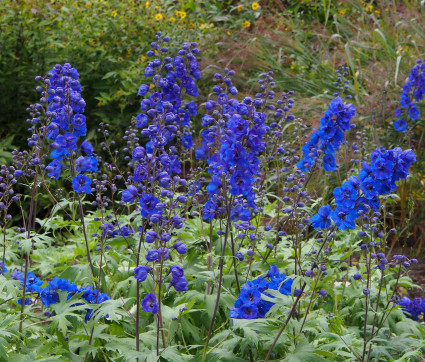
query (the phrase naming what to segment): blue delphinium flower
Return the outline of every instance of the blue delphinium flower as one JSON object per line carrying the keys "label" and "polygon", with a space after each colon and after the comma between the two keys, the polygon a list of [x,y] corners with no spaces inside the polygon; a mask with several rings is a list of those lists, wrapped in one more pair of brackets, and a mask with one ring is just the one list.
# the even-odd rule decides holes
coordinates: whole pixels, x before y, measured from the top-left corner
{"label": "blue delphinium flower", "polygon": [[[397,147],[391,150],[386,150],[380,147],[371,153],[371,163],[363,162],[362,169],[357,177],[352,176],[340,187],[335,189],[333,193],[335,200],[336,207],[334,211],[330,211],[330,215],[337,228],[342,230],[349,229],[355,229],[355,222],[360,213],[368,212],[370,209],[378,212],[380,204],[378,196],[389,194],[395,190],[397,181],[407,178],[409,169],[412,163],[416,161],[415,153],[410,149],[403,151],[401,148]],[[313,226],[317,229],[329,228],[331,224],[328,218],[329,204],[321,208],[318,214],[314,215],[311,219]],[[327,224],[321,221],[324,219],[327,220]]]}
{"label": "blue delphinium flower", "polygon": [[71,283],[66,280],[61,278],[55,277],[46,287],[41,290],[39,295],[44,306],[48,307],[52,304],[59,303],[59,296],[58,291],[64,291],[68,292],[68,299],[74,294],[79,291],[75,283]]}
{"label": "blue delphinium flower", "polygon": [[425,61],[418,59],[415,66],[411,70],[407,82],[403,87],[402,93],[400,97],[400,107],[395,111],[395,117],[399,119],[394,122],[394,130],[402,132],[406,132],[407,123],[402,119],[408,115],[413,120],[419,119],[420,113],[417,104],[422,100],[425,93],[425,79],[424,75],[425,65]]}
{"label": "blue delphinium flower", "polygon": [[340,97],[337,97],[331,101],[328,108],[320,122],[319,130],[314,130],[310,140],[302,147],[303,155],[303,159],[298,162],[297,166],[301,171],[305,172],[311,169],[314,164],[319,165],[319,156],[323,154],[322,164],[325,171],[328,172],[336,170],[337,166],[334,155],[344,141],[345,132],[351,128],[350,122],[356,113],[356,108],[351,104],[344,104]]}
{"label": "blue delphinium flower", "polygon": [[134,270],[135,277],[138,282],[142,282],[145,280],[146,280],[148,274],[149,274],[153,275],[151,266],[149,267],[142,265],[138,265]]}
{"label": "blue delphinium flower", "polygon": [[[34,273],[32,272],[28,272],[26,282],[26,290],[31,293],[35,292],[38,293],[41,291],[41,286],[43,283],[43,281],[36,277]],[[23,286],[24,280],[24,274],[19,272],[20,271],[15,270],[13,274],[13,278],[22,282],[22,286]]]}
{"label": "blue delphinium flower", "polygon": [[76,193],[85,193],[90,194],[91,192],[91,186],[92,180],[87,176],[83,174],[81,174],[73,178],[72,183],[73,188]]}
{"label": "blue delphinium flower", "polygon": [[418,320],[419,315],[424,314],[425,314],[425,299],[423,300],[420,298],[414,298],[412,301],[411,299],[407,297],[403,297],[399,302],[399,304],[404,312],[409,315],[410,318],[414,320]]}
{"label": "blue delphinium flower", "polygon": [[330,205],[324,205],[319,209],[318,213],[311,217],[311,221],[312,225],[315,229],[325,229],[330,227],[332,223],[331,215],[332,211],[332,209]]}
{"label": "blue delphinium flower", "polygon": [[397,132],[398,131],[405,133],[406,132],[407,124],[406,122],[401,119],[400,119],[394,122],[394,128]]}
{"label": "blue delphinium flower", "polygon": [[[96,172],[98,169],[97,165],[98,161],[93,155],[93,149],[90,143],[86,140],[80,143],[79,139],[87,135],[86,119],[83,114],[85,106],[85,102],[81,95],[82,89],[78,80],[79,76],[78,71],[68,63],[62,65],[58,64],[53,67],[45,78],[37,77],[38,80],[43,80],[49,87],[48,92],[43,91],[41,86],[38,90],[42,92],[43,100],[48,102],[48,112],[46,112],[46,119],[47,126],[41,127],[41,133],[46,134],[47,138],[52,141],[51,145],[52,151],[50,155],[54,160],[46,167],[47,176],[54,179],[59,179],[64,168],[66,161],[76,160],[75,166],[71,164],[71,172],[74,176],[73,183],[74,190],[78,193],[83,192],[90,193],[86,187],[84,192],[76,183],[81,182],[82,178],[77,179],[75,173],[88,172]],[[31,139],[30,144],[35,143]],[[82,156],[82,152],[86,157]]]}
{"label": "blue delphinium flower", "polygon": [[91,156],[83,157],[85,156],[81,156],[76,160],[75,165],[76,171],[80,173],[83,172],[96,172],[98,169],[98,161],[95,157]]}
{"label": "blue delphinium flower", "polygon": [[47,171],[49,177],[58,180],[60,177],[62,169],[62,164],[59,160],[55,159],[46,167],[46,171]]}
{"label": "blue delphinium flower", "polygon": [[184,271],[182,267],[177,265],[172,265],[167,273],[167,277],[170,273],[172,277],[166,292],[168,292],[172,286],[175,290],[180,292],[182,291],[186,291],[188,290],[187,283],[185,276]]}
{"label": "blue delphinium flower", "polygon": [[[233,85],[231,77],[236,73],[226,68],[223,75],[218,72],[214,77],[222,83],[213,87],[214,98],[206,102],[205,109],[209,113],[202,118],[202,144],[195,152],[196,159],[205,159],[208,164],[208,171],[211,176],[210,181],[206,188],[209,198],[203,208],[203,219],[211,221],[224,215],[224,193],[229,191],[233,201],[230,211],[232,221],[241,225],[249,220],[257,210],[255,199],[254,183],[261,177],[260,164],[260,156],[266,147],[265,137],[271,129],[266,123],[268,113],[263,109],[266,100],[271,100],[275,98],[274,92],[269,89],[274,85],[272,72],[264,74],[259,82],[262,93],[258,93],[255,99],[247,97],[241,102],[232,97],[239,93]],[[276,119],[284,118],[288,121],[293,118],[286,114],[289,108],[285,106],[286,110],[280,109],[275,114]],[[287,93],[282,97],[286,99]]]}
{"label": "blue delphinium flower", "polygon": [[[100,304],[110,299],[110,298],[107,294],[99,292],[95,289],[94,288],[93,290],[91,286],[87,286],[79,289],[78,292],[83,292],[82,297],[87,302],[91,304]],[[90,320],[94,313],[93,309],[88,309],[87,307],[86,312],[85,321],[86,323]]]}
{"label": "blue delphinium flower", "polygon": [[280,273],[275,265],[271,265],[268,274],[264,277],[260,277],[243,285],[239,296],[229,314],[230,318],[241,319],[247,319],[264,318],[264,317],[274,304],[274,303],[261,299],[262,294],[272,298],[274,298],[266,292],[269,290],[279,290],[279,292],[285,295],[290,295],[293,280]]}
{"label": "blue delphinium flower", "polygon": [[159,310],[159,306],[155,295],[152,293],[148,293],[142,301],[142,305],[143,311],[148,313],[157,314]]}

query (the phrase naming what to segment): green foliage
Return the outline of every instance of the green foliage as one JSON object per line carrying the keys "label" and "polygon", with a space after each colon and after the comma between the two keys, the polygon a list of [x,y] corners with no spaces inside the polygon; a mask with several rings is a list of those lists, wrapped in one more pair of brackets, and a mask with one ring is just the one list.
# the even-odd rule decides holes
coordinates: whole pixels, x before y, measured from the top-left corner
{"label": "green foliage", "polygon": [[[94,264],[94,274],[86,259],[85,238],[79,218],[77,199],[64,199],[57,189],[39,199],[44,211],[36,220],[36,230],[28,238],[19,230],[7,229],[5,258],[9,269],[7,276],[0,275],[0,361],[62,360],[67,361],[202,361],[205,351],[206,361],[251,361],[264,359],[297,299],[272,290],[262,299],[275,303],[265,319],[249,320],[229,319],[229,311],[237,298],[236,275],[241,284],[267,273],[269,265],[258,256],[235,263],[228,247],[223,254],[223,286],[217,306],[217,315],[208,348],[204,348],[217,299],[217,280],[224,241],[218,231],[222,225],[201,221],[199,208],[190,203],[191,217],[185,221],[185,228],[174,231],[173,238],[186,244],[189,252],[181,259],[189,285],[186,293],[167,292],[161,301],[163,330],[157,332],[157,318],[140,310],[140,350],[135,347],[137,282],[134,277],[135,254],[129,251],[139,242],[136,236],[117,236],[106,241],[102,253],[94,233],[99,232],[101,211],[88,211],[85,216],[86,233]],[[81,73],[90,128],[100,120],[109,122],[118,129],[115,140],[120,141],[124,130],[138,109],[136,92],[146,60],[144,54],[156,29],[174,35],[177,42],[189,38],[212,44],[224,30],[238,31],[248,21],[253,26],[265,4],[253,11],[252,2],[218,1],[61,1],[51,2],[19,2],[0,5],[2,23],[0,63],[0,90],[12,95],[13,99],[2,98],[0,120],[14,127],[24,119],[21,105],[34,98],[32,76],[43,73],[57,62],[70,61]],[[293,290],[305,283],[306,288],[292,317],[277,341],[270,359],[282,361],[361,361],[365,339],[370,350],[370,361],[421,361],[425,352],[425,326],[407,317],[391,300],[399,291],[397,285],[407,290],[417,287],[409,277],[391,272],[382,277],[377,270],[371,279],[369,303],[363,294],[364,282],[351,280],[354,273],[364,274],[368,267],[361,260],[360,239],[354,231],[337,232],[331,258],[326,257],[327,275],[315,283],[294,268],[294,259],[300,256],[299,267],[306,271],[311,263],[311,252],[318,243],[312,234],[297,251],[288,237],[282,237],[267,261],[294,280]],[[369,95],[378,89],[373,64],[380,63],[388,76],[380,81],[385,92],[397,94],[411,62],[421,49],[417,44],[423,39],[423,25],[398,17],[384,17],[385,9],[357,1],[344,2],[320,1],[284,2],[285,12],[277,19],[286,23],[287,30],[273,30],[273,36],[258,35],[249,45],[256,55],[255,70],[275,69],[278,86],[294,90],[302,96],[329,97],[333,93],[334,71],[339,63],[348,63],[353,80],[352,90],[358,107],[369,101],[375,110],[379,101]],[[23,256],[30,253],[30,270],[44,280],[43,288],[56,275],[82,286],[97,286],[112,298],[98,305],[86,303],[79,292],[67,300],[67,292],[60,293],[60,301],[49,308],[53,315],[45,315],[41,301],[34,298],[21,317],[17,300],[23,296],[21,283],[10,278],[14,268],[22,270]],[[254,217],[259,228],[281,217],[283,180],[276,180],[272,175],[264,180],[266,190],[262,214]],[[386,137],[394,101],[382,108],[379,129],[361,118],[366,133],[371,135],[371,143],[396,143]],[[305,209],[311,211],[332,197],[333,185],[339,182],[335,176],[326,181],[314,180],[314,198]],[[2,149],[11,149],[13,142],[22,143],[24,126],[16,129],[17,136],[4,137],[0,142],[0,162],[11,161]],[[408,196],[402,194],[386,201],[386,207],[396,209],[398,201],[412,211]],[[130,225],[139,213],[137,209],[115,216],[122,225]],[[295,122],[283,129],[285,137],[302,137],[303,130],[297,130]],[[264,231],[261,235],[261,246],[275,242],[275,233]],[[154,290],[152,284],[145,283],[141,288],[142,296]],[[103,141],[95,131],[88,136],[98,143]],[[93,317],[85,322],[87,310],[93,311]],[[328,296],[320,298],[316,290],[324,290]],[[11,126],[0,130],[2,136],[10,131]],[[317,23],[322,27],[320,33],[311,25]],[[84,208],[92,210],[89,202],[83,201]],[[305,114],[323,112],[319,107]],[[132,227],[143,225],[139,217]],[[344,164],[338,177],[348,171]],[[417,183],[423,179],[418,170]],[[354,32],[360,41],[352,41]],[[407,7],[417,2],[405,1]],[[245,254],[248,247],[238,249]],[[240,232],[232,229],[232,236]]]}

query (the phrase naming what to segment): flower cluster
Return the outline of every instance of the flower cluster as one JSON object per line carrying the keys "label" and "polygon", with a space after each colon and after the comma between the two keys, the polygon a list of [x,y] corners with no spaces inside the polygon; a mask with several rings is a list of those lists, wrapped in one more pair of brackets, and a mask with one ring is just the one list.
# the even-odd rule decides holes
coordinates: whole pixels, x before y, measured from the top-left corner
{"label": "flower cluster", "polygon": [[261,298],[262,294],[271,297],[273,297],[266,292],[268,290],[278,290],[281,294],[290,295],[293,281],[284,274],[279,273],[276,265],[271,265],[267,274],[265,277],[260,277],[244,284],[238,297],[235,303],[235,307],[230,310],[230,318],[241,319],[249,319],[264,318],[267,313],[274,304]]}
{"label": "flower cluster", "polygon": [[[53,304],[59,303],[59,292],[68,292],[67,299],[69,300],[75,293],[82,293],[81,297],[87,302],[91,304],[99,304],[110,299],[109,296],[96,290],[89,286],[78,288],[76,284],[62,278],[56,277],[51,281],[50,281],[46,287],[42,288],[43,281],[36,277],[33,272],[28,272],[26,280],[26,291],[32,294],[36,294],[45,307],[49,307]],[[16,270],[14,270],[12,277],[17,280],[21,281],[23,287],[24,277],[23,273]],[[86,323],[91,317],[93,313],[93,309],[87,309],[85,319]],[[27,305],[31,304],[31,299],[26,297],[25,304]],[[22,303],[21,299],[17,301],[20,305]]]}
{"label": "flower cluster", "polygon": [[319,130],[314,130],[309,141],[303,146],[302,150],[304,155],[302,159],[297,163],[297,167],[304,172],[310,170],[313,166],[318,164],[321,154],[324,154],[322,161],[323,168],[327,172],[333,171],[337,169],[336,161],[334,156],[336,152],[344,142],[345,132],[349,130],[353,126],[349,124],[356,113],[356,108],[351,104],[344,104],[342,98],[338,97],[330,102],[329,106],[320,122]]}
{"label": "flower cluster", "polygon": [[[212,100],[207,101],[205,107],[208,113],[202,119],[202,124],[205,128],[202,132],[202,146],[197,149],[195,154],[197,159],[207,159],[209,167],[208,171],[211,175],[211,181],[207,187],[209,198],[205,205],[203,219],[210,221],[224,213],[225,196],[221,195],[222,191],[226,193],[230,188],[230,194],[234,201],[231,207],[231,217],[234,222],[240,221],[245,222],[250,220],[251,214],[250,208],[256,211],[255,196],[253,185],[260,174],[259,163],[260,165],[259,155],[267,148],[263,138],[271,128],[265,124],[267,115],[264,111],[268,99],[272,99],[276,96],[269,88],[274,85],[272,73],[265,74],[260,82],[262,93],[258,93],[254,99],[246,96],[241,103],[233,98],[238,92],[231,79],[236,72],[226,69],[224,75],[217,73],[214,78],[222,84],[212,87],[218,101]],[[276,111],[278,118],[284,116],[285,112],[281,109]]]}
{"label": "flower cluster", "polygon": [[47,92],[41,87],[36,88],[42,95],[42,103],[48,102],[48,111],[46,111],[46,116],[50,121],[47,126],[43,126],[41,130],[46,136],[46,138],[52,140],[51,147],[53,150],[50,155],[54,159],[46,168],[47,175],[51,178],[58,180],[65,165],[64,166],[63,159],[71,158],[79,153],[80,157],[76,158],[75,165],[70,165],[79,174],[72,179],[72,185],[75,192],[80,193],[91,193],[91,179],[82,172],[96,172],[98,169],[97,165],[98,161],[93,155],[93,149],[90,143],[86,140],[80,143],[78,148],[78,138],[87,136],[86,118],[83,114],[85,106],[85,102],[81,95],[82,88],[78,80],[79,75],[76,69],[72,67],[68,62],[63,65],[56,64],[49,72],[45,78],[37,77],[37,80],[41,80],[49,86]]}
{"label": "flower cluster", "polygon": [[158,54],[148,65],[144,72],[144,76],[152,79],[152,88],[147,84],[142,84],[139,89],[138,95],[146,98],[141,101],[141,108],[143,112],[136,117],[137,122],[136,127],[142,129],[142,135],[150,140],[146,146],[148,153],[153,147],[160,149],[169,143],[178,135],[184,148],[189,149],[193,147],[192,136],[190,132],[190,117],[197,115],[197,106],[193,101],[183,104],[182,99],[184,94],[194,97],[199,95],[196,80],[200,79],[201,75],[197,58],[199,51],[196,43],[183,43],[182,48],[175,57],[165,56],[168,51],[166,44],[171,40],[168,36],[162,37],[161,31],[156,34],[156,41],[150,44],[153,50],[147,52],[148,57],[152,57]]}
{"label": "flower cluster", "polygon": [[334,220],[337,228],[342,230],[349,229],[355,229],[355,221],[361,213],[368,213],[370,209],[378,211],[380,206],[380,202],[378,196],[388,194],[395,190],[397,181],[407,178],[408,174],[408,170],[412,163],[416,161],[416,157],[412,150],[403,151],[401,148],[397,147],[391,150],[386,150],[380,147],[371,153],[371,163],[363,162],[362,169],[357,177],[351,176],[342,186],[335,189],[333,193],[335,200],[336,207],[334,211],[329,205],[322,206],[316,215],[311,218],[312,226],[317,229],[322,229],[329,228]]}
{"label": "flower cluster", "polygon": [[[420,112],[417,106],[417,103],[422,100],[425,93],[425,60],[418,59],[415,66],[411,69],[411,73],[409,74],[407,83],[403,86],[403,90],[400,99],[400,108],[397,109],[395,113],[395,117],[400,119],[394,122],[394,130],[402,132],[406,132],[407,123],[401,118],[407,114],[411,119],[415,120],[419,119]],[[413,97],[414,101],[410,98]]]}
{"label": "flower cluster", "polygon": [[18,197],[15,193],[14,186],[16,185],[17,181],[24,173],[24,172],[12,166],[6,167],[5,165],[1,165],[0,168],[0,226],[5,228],[7,223],[12,220],[12,216],[9,212],[9,208],[11,207],[14,202],[18,201]]}
{"label": "flower cluster", "polygon": [[414,298],[413,300],[407,297],[403,297],[398,302],[404,312],[410,316],[413,320],[418,320],[418,318],[421,314],[425,315],[425,299],[418,298]]}
{"label": "flower cluster", "polygon": [[[173,240],[173,230],[182,228],[185,219],[181,215],[194,191],[192,185],[178,175],[182,173],[182,163],[177,154],[184,153],[194,147],[191,132],[191,118],[197,114],[197,105],[192,101],[187,102],[183,100],[184,94],[193,97],[199,96],[196,82],[201,76],[197,59],[199,52],[195,43],[184,43],[175,57],[166,56],[170,39],[159,32],[151,46],[153,50],[147,52],[148,57],[155,57],[148,65],[143,73],[145,77],[151,78],[151,86],[144,84],[140,86],[138,94],[144,98],[141,103],[142,113],[137,116],[134,132],[130,132],[127,137],[128,151],[132,153],[127,159],[134,172],[128,177],[127,188],[122,194],[122,202],[132,204],[138,203],[140,214],[146,226],[137,228],[144,243],[154,246],[147,251],[144,259],[153,266],[139,265],[134,269],[135,277],[139,282],[145,281],[148,275],[152,276],[154,284],[162,285],[167,277],[171,274],[167,292],[173,287],[177,291],[187,291],[187,283],[182,266],[171,265],[165,275],[160,274],[166,270],[164,263],[172,259],[172,253],[176,253],[178,257],[187,253],[187,246],[182,242]],[[143,310],[155,314],[160,310],[155,294],[149,292],[142,301]],[[146,142],[142,147],[134,135],[138,128]],[[187,187],[193,192],[184,193]],[[159,274],[152,273],[157,268]],[[158,296],[162,292],[159,287]]]}
{"label": "flower cluster", "polygon": [[[172,286],[177,291],[188,291],[187,282],[182,266],[174,265],[169,268],[169,269],[165,276],[166,279],[171,273],[171,279],[168,286],[167,293]],[[150,312],[154,314],[158,312],[159,308],[158,303],[156,297],[153,293],[148,293],[142,301],[143,312]],[[142,282],[146,280],[148,275],[151,275],[154,279],[153,268],[143,265],[138,265],[134,270],[135,278],[138,282]],[[158,251],[151,249],[145,257],[149,260],[154,254],[156,258],[159,258],[165,260],[169,258],[169,254],[166,255],[162,254],[158,254]],[[168,249],[164,247],[159,250],[163,253],[168,253]]]}

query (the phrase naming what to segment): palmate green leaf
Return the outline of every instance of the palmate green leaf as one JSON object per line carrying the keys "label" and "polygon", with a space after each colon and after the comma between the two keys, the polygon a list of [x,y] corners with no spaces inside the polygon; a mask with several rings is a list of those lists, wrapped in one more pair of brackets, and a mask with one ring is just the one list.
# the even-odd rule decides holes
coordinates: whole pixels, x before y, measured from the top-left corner
{"label": "palmate green leaf", "polygon": [[52,310],[55,312],[55,315],[50,318],[51,324],[50,326],[52,330],[58,329],[65,335],[67,331],[67,326],[73,325],[75,329],[78,325],[78,324],[82,322],[85,314],[86,309],[88,305],[85,301],[81,299],[79,293],[75,294],[67,301],[68,292],[64,291],[58,293],[60,301],[57,303],[51,305]]}
{"label": "palmate green leaf", "polygon": [[116,338],[118,337],[112,335],[110,339],[112,339],[107,343],[106,343],[104,347],[106,351],[117,352],[118,354],[122,354],[129,353],[127,352],[134,350],[136,353],[135,348],[136,348],[135,343],[135,338],[131,338],[127,337],[123,338]]}
{"label": "palmate green leaf", "polygon": [[[10,346],[9,342],[11,342],[14,337],[18,337],[18,334],[14,326],[18,323],[18,314],[7,315],[1,314],[0,318],[3,318],[0,323],[0,361],[4,360],[8,360],[8,354],[7,352]],[[7,329],[10,328],[10,331]]]}
{"label": "palmate green leaf", "polygon": [[200,336],[201,336],[201,329],[192,324],[190,320],[187,318],[181,318],[181,327],[184,334],[188,337],[192,337],[193,340],[198,344],[201,340]]}
{"label": "palmate green leaf", "polygon": [[[9,344],[6,340],[6,339],[1,336],[0,337],[0,360],[7,360],[8,356],[7,349],[6,349],[9,345]],[[1,334],[3,332],[1,331],[0,331]]]}
{"label": "palmate green leaf", "polygon": [[93,281],[93,277],[90,266],[89,264],[77,264],[69,267],[64,271],[61,273],[60,278],[63,278],[69,280],[77,280],[81,282],[83,284],[91,284]]}
{"label": "palmate green leaf", "polygon": [[127,313],[121,307],[130,299],[122,300],[111,300],[104,301],[104,302],[98,305],[92,306],[92,308],[94,311],[94,318],[92,317],[95,324],[98,324],[102,318],[106,318],[111,321],[120,321],[128,317]]}
{"label": "palmate green leaf", "polygon": [[[217,348],[209,352],[207,356],[207,362],[246,362],[247,360],[238,356],[234,353],[233,352],[233,348],[231,349],[224,348],[229,345],[223,345],[219,347],[221,348]],[[235,342],[239,341],[234,338]],[[238,344],[235,344],[235,348],[236,346]]]}
{"label": "palmate green leaf", "polygon": [[178,346],[170,346],[172,347],[168,347],[160,353],[160,361],[164,361],[163,360],[171,362],[180,361],[188,361],[192,360],[193,356],[183,354],[181,350],[179,350]]}
{"label": "palmate green leaf", "polygon": [[424,346],[420,347],[419,347],[415,350],[404,353],[399,359],[395,360],[393,360],[393,362],[397,362],[414,361],[421,361],[422,358],[423,360],[424,350]]}
{"label": "palmate green leaf", "polygon": [[320,354],[315,353],[316,351],[314,347],[308,343],[303,342],[297,344],[295,348],[291,347],[290,351],[282,361],[291,362],[317,362],[328,361],[319,355]]}
{"label": "palmate green leaf", "polygon": [[0,302],[2,302],[8,299],[17,297],[19,293],[19,289],[18,288],[21,284],[21,282],[16,280],[6,278],[4,275],[0,275]]}
{"label": "palmate green leaf", "polygon": [[139,360],[140,362],[144,362],[157,361],[158,359],[156,352],[157,351],[151,350],[143,350],[138,352],[134,350],[130,351],[127,350],[123,355],[125,361],[134,361]]}
{"label": "palmate green leaf", "polygon": [[53,248],[39,249],[35,250],[32,258],[36,263],[33,264],[32,269],[33,272],[38,271],[41,275],[45,276],[51,274],[56,274],[65,268],[75,260],[74,251],[76,246],[73,245],[69,246],[65,246],[60,249]]}

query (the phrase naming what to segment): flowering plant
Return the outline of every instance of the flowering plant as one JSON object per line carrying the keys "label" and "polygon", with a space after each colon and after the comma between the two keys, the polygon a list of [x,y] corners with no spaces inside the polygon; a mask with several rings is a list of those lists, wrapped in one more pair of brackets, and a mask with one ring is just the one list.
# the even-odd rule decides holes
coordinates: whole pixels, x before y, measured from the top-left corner
{"label": "flowering plant", "polygon": [[[37,77],[40,102],[30,106],[28,150],[13,152],[13,165],[0,168],[0,212],[3,240],[0,282],[1,304],[0,313],[12,315],[2,324],[6,337],[3,346],[5,358],[15,355],[20,337],[40,355],[52,354],[59,358],[146,360],[275,359],[321,360],[323,354],[336,361],[341,357],[362,360],[393,358],[383,353],[389,337],[399,345],[408,343],[420,352],[425,329],[416,321],[423,311],[421,299],[400,298],[398,286],[413,286],[405,273],[418,260],[387,252],[387,243],[398,231],[389,225],[392,216],[387,207],[400,181],[409,177],[409,169],[416,160],[413,150],[362,146],[362,156],[351,135],[357,127],[355,106],[337,95],[329,104],[318,129],[306,135],[309,126],[295,115],[295,95],[293,91],[277,92],[273,72],[261,73],[256,94],[240,97],[233,70],[227,68],[213,76],[212,94],[203,102],[197,100],[201,97],[198,85],[202,75],[199,61],[201,53],[196,42],[185,43],[175,52],[169,37],[158,32],[146,55],[150,59],[143,71],[143,82],[138,89],[141,110],[123,136],[123,145],[110,137],[110,125],[102,121],[97,131],[103,138],[99,145],[88,140],[82,82],[76,69],[69,64],[56,65],[44,76]],[[338,175],[338,185],[319,195],[313,184],[324,175]],[[41,221],[38,199],[46,194],[54,206]],[[43,342],[32,341],[39,332],[50,334],[52,349],[47,352]],[[20,186],[30,189],[28,210],[23,209],[24,196],[13,191]],[[70,190],[67,195],[54,188],[60,181]],[[407,353],[402,347],[395,352],[401,359]],[[10,213],[20,207],[19,217]]]}

